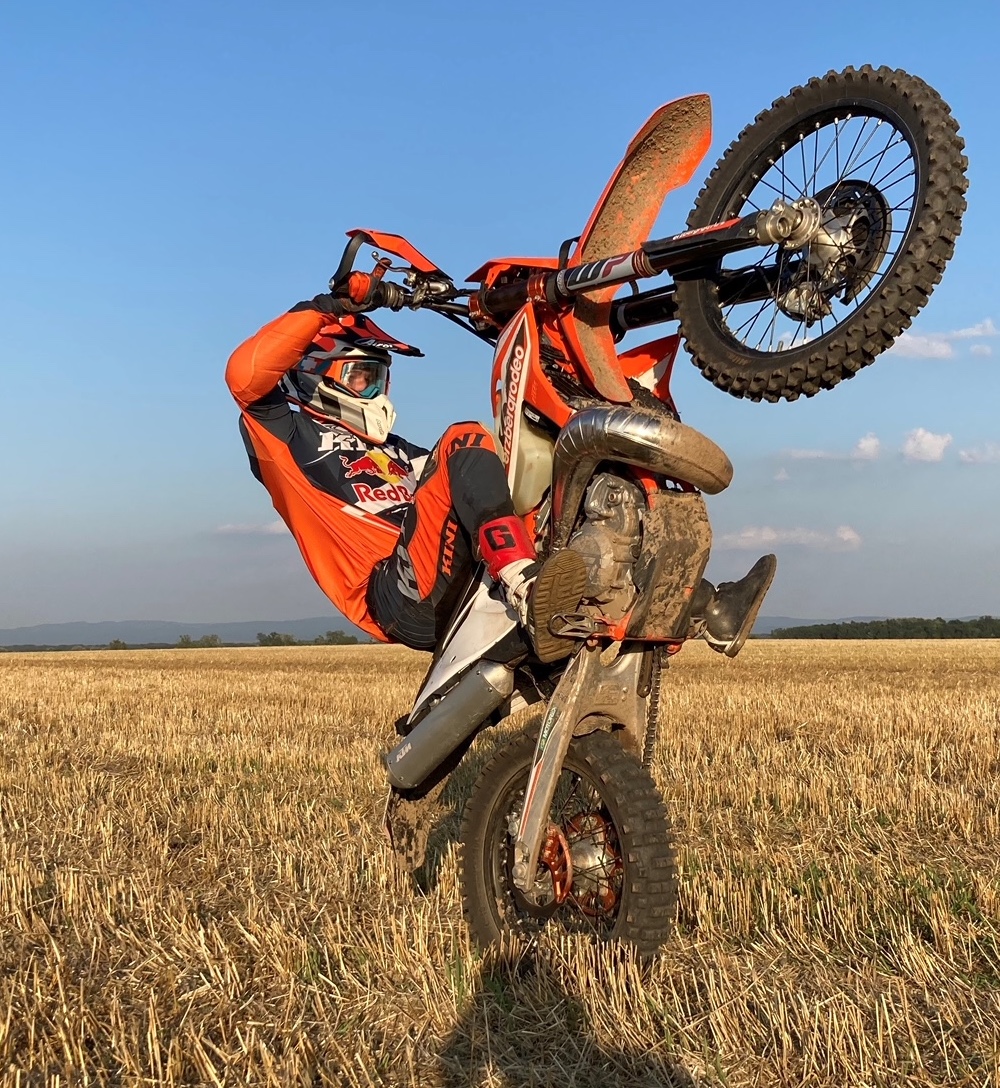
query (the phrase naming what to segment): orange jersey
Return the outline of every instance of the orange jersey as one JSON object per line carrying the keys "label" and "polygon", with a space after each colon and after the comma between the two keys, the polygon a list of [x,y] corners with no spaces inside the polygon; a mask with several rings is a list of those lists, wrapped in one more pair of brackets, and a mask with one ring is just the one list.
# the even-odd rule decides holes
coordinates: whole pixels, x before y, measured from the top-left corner
{"label": "orange jersey", "polygon": [[338,425],[318,420],[305,412],[293,411],[278,385],[286,372],[297,364],[321,330],[333,322],[330,315],[307,309],[281,315],[239,346],[229,359],[225,380],[242,410],[241,427],[255,476],[266,486],[276,510],[291,532],[315,581],[347,619],[382,641],[387,639],[368,611],[366,593],[373,565],[390,555],[398,542],[403,517],[413,499],[417,478],[428,451],[391,434],[382,446],[367,442]]}

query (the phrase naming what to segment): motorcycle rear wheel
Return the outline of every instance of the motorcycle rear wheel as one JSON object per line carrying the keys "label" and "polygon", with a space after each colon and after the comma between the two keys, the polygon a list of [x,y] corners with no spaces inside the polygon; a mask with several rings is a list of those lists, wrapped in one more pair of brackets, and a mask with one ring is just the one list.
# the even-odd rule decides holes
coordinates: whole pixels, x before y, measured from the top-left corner
{"label": "motorcycle rear wheel", "polygon": [[[608,733],[599,731],[572,740],[550,813],[550,832],[542,848],[549,861],[540,863],[531,901],[512,884],[513,840],[511,828],[520,812],[537,738],[537,727],[519,734],[493,757],[480,774],[464,810],[461,831],[460,877],[465,911],[475,942],[482,948],[498,942],[505,933],[530,938],[546,929],[590,935],[602,940],[630,943],[642,957],[654,954],[668,939],[676,912],[677,874],[665,804],[647,770]],[[564,892],[556,883],[569,876]]]}
{"label": "motorcycle rear wheel", "polygon": [[719,262],[712,277],[678,281],[676,301],[681,330],[693,362],[714,385],[739,398],[774,401],[813,395],[851,377],[890,346],[926,302],[953,253],[965,206],[967,161],[956,121],[937,92],[918,78],[896,69],[866,67],[830,73],[795,89],[759,115],[728,148],[706,182],[689,217],[688,228],[700,228],[769,207],[777,199],[815,198],[828,233],[801,248],[770,246],[751,267],[745,250]]}

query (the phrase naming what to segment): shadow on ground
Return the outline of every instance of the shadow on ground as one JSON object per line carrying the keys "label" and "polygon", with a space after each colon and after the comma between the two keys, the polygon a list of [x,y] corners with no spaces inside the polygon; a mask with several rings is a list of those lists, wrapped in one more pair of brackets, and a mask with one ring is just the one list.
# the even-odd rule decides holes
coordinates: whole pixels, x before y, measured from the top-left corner
{"label": "shadow on ground", "polygon": [[567,991],[549,954],[528,949],[487,955],[477,988],[466,1000],[463,1016],[439,1052],[435,1082],[454,1088],[483,1085],[492,1088],[520,1088],[527,1085],[542,1088],[603,1088],[619,1084],[634,1088],[697,1088],[695,1079],[663,1048],[630,1049],[625,1038],[615,1044],[599,1040],[584,1005]]}

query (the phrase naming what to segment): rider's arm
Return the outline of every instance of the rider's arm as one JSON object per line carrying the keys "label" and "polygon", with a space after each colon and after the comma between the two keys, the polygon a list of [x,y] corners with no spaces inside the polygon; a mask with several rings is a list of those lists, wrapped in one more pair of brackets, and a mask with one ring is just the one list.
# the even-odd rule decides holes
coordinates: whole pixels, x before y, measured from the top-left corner
{"label": "rider's arm", "polygon": [[[275,319],[238,347],[229,360],[226,372],[227,384],[241,408],[247,410],[275,391],[284,374],[301,359],[322,327],[336,323],[338,316],[371,308],[373,296],[377,295],[378,282],[373,284],[370,275],[355,272],[351,274],[342,294],[318,294],[313,299],[299,302],[287,313]],[[275,407],[279,407],[277,398],[268,398],[268,408],[272,399]]]}
{"label": "rider's arm", "polygon": [[322,327],[331,323],[331,315],[314,310],[297,310],[285,314],[267,324],[235,350],[229,359],[226,371],[226,382],[241,408],[248,409],[274,391],[287,371],[298,363]]}

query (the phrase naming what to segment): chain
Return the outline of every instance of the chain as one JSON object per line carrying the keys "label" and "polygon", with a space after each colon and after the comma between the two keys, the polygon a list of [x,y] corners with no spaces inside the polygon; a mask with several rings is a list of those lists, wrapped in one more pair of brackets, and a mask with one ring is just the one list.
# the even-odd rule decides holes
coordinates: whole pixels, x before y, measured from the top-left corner
{"label": "chain", "polygon": [[653,656],[648,702],[647,719],[644,742],[642,761],[644,767],[650,768],[658,739],[659,727],[659,709],[661,674],[663,667],[661,650],[656,648],[651,651]]}

